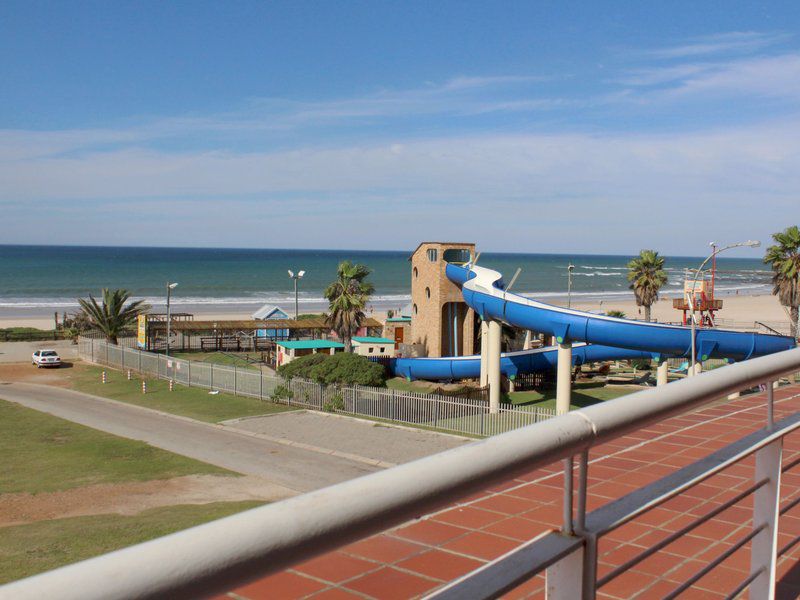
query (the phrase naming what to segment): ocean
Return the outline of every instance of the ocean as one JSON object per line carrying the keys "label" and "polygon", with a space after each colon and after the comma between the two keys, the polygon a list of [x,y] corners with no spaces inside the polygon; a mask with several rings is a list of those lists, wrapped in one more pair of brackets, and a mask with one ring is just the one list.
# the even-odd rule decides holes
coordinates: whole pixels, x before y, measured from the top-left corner
{"label": "ocean", "polygon": [[[372,302],[375,309],[400,308],[410,301],[410,251],[377,251],[312,250],[43,246],[0,245],[0,316],[51,315],[55,311],[74,310],[78,305],[76,298],[98,293],[103,287],[128,289],[135,298],[144,298],[155,307],[164,307],[166,281],[179,282],[172,296],[173,310],[191,312],[228,312],[247,311],[267,303],[278,304],[291,315],[294,301],[293,284],[287,273],[287,269],[307,271],[299,286],[300,311],[324,310],[323,289],[335,276],[337,264],[346,258],[364,264],[373,269],[370,278],[376,289]],[[625,278],[629,256],[486,253],[482,253],[478,263],[501,271],[508,282],[518,267],[522,269],[513,290],[539,299],[565,297],[567,289],[567,264],[574,264],[572,295],[576,298],[632,297]],[[769,293],[771,273],[759,258],[719,258],[716,288],[718,295]],[[696,268],[703,258],[685,257],[666,257],[669,284],[663,290],[665,294],[681,293],[685,268]]]}

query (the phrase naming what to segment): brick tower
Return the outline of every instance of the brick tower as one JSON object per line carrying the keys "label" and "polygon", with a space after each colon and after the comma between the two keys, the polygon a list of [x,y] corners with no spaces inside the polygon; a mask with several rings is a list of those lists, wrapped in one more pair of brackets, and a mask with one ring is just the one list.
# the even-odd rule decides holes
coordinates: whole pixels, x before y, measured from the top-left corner
{"label": "brick tower", "polygon": [[410,257],[412,272],[412,289],[411,341],[419,350],[420,355],[432,357],[469,355],[474,353],[476,336],[474,311],[467,306],[458,287],[447,279],[445,269],[448,262],[462,264],[474,259],[475,244],[466,243],[422,242]]}

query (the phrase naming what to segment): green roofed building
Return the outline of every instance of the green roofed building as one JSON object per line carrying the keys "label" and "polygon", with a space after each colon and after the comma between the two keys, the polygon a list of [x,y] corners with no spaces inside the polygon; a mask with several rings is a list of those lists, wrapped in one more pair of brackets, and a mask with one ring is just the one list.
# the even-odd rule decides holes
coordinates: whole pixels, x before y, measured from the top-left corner
{"label": "green roofed building", "polygon": [[352,338],[354,353],[366,356],[395,357],[396,345],[394,340],[383,337],[359,336]]}
{"label": "green roofed building", "polygon": [[282,366],[301,356],[316,353],[332,354],[344,351],[344,344],[336,341],[316,339],[310,340],[301,340],[281,341],[277,342],[278,351],[277,366]]}

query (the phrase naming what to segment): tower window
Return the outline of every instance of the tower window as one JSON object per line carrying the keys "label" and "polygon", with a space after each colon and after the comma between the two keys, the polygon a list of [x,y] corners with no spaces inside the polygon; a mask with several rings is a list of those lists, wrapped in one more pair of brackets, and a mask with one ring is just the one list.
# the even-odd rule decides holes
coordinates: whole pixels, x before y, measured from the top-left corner
{"label": "tower window", "polygon": [[413,307],[413,313],[416,315],[418,312],[418,308],[416,304],[414,304]]}
{"label": "tower window", "polygon": [[427,252],[428,259],[432,262],[436,262],[438,259],[438,250],[436,249],[428,249]]}
{"label": "tower window", "polygon": [[418,269],[419,268],[415,267],[413,269],[413,274],[415,279],[418,278]]}
{"label": "tower window", "polygon": [[431,292],[429,287],[426,287],[425,290],[426,298],[429,299],[430,299],[431,295]]}

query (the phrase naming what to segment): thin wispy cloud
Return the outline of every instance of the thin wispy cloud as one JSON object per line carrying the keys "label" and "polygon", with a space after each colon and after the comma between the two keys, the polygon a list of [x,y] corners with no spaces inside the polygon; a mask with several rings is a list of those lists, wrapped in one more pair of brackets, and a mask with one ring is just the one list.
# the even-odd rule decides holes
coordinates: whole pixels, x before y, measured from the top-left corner
{"label": "thin wispy cloud", "polygon": [[646,51],[647,56],[658,59],[675,59],[731,53],[750,53],[770,47],[790,39],[789,35],[782,33],[751,32],[728,32],[694,38],[675,46],[659,48]]}

